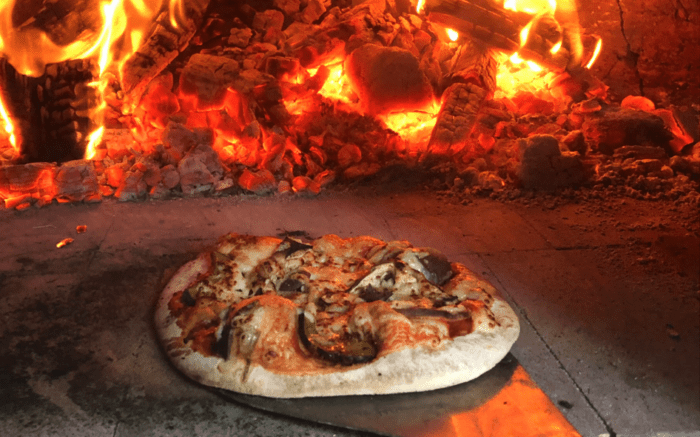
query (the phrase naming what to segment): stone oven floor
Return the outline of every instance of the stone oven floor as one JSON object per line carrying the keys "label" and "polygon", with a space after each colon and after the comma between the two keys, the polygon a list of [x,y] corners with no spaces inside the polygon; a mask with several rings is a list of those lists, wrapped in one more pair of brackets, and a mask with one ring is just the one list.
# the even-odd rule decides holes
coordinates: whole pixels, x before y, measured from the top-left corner
{"label": "stone oven floor", "polygon": [[[59,205],[20,212],[0,210],[0,381],[0,435],[121,436],[139,435],[354,436],[356,432],[265,413],[230,402],[180,375],[167,361],[157,344],[151,323],[154,304],[164,284],[175,269],[227,232],[266,234],[302,230],[314,237],[327,233],[349,236],[368,234],[383,239],[406,239],[417,245],[433,246],[488,278],[514,306],[521,319],[521,335],[511,352],[583,436],[615,435],[619,436],[700,435],[700,291],[699,287],[700,245],[697,210],[670,202],[613,199],[580,201],[546,196],[504,203],[486,198],[463,202],[425,189],[405,191],[362,187],[322,194],[316,198],[244,197],[182,199],[141,203],[106,202],[92,205]],[[75,242],[58,250],[56,243],[69,236]],[[77,225],[87,225],[86,233],[76,234]]]}

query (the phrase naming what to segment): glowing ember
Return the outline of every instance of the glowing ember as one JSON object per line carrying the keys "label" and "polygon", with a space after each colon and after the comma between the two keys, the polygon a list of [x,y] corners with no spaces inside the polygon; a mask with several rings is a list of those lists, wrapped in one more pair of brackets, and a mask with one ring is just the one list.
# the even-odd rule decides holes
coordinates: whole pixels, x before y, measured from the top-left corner
{"label": "glowing ember", "polygon": [[[351,103],[351,97],[352,93],[349,89],[347,79],[344,73],[343,63],[340,59],[336,61],[332,61],[327,67],[329,70],[329,75],[324,85],[318,93],[322,96],[335,101],[339,101],[345,103]],[[312,77],[317,73],[318,69],[307,70]]]}
{"label": "glowing ember", "polygon": [[549,11],[549,12],[553,12],[556,10],[557,4],[556,0],[505,0],[503,6],[504,9],[508,10],[525,12],[531,14],[536,14]]}
{"label": "glowing ember", "polygon": [[406,141],[408,146],[411,151],[417,151],[427,145],[431,133],[436,123],[436,116],[439,110],[438,102],[435,102],[422,111],[399,113],[392,113],[380,117],[387,127],[400,135],[402,139]]}
{"label": "glowing ember", "polygon": [[455,40],[456,42],[459,38],[459,33],[456,31],[452,29],[446,29],[447,34],[449,39],[454,42]]}
{"label": "glowing ember", "polygon": [[5,108],[4,101],[3,103],[2,98],[0,98],[0,116],[5,124],[4,128],[6,132],[9,136],[9,141],[13,147],[16,153],[18,151],[18,147],[16,138],[14,132],[14,127],[10,118]]}
{"label": "glowing ember", "polygon": [[66,238],[57,243],[56,246],[58,248],[62,248],[74,242],[74,239],[72,238]]}
{"label": "glowing ember", "polygon": [[550,50],[551,55],[552,54],[555,54],[561,49],[562,45],[562,41],[560,41],[554,45]]}
{"label": "glowing ember", "polygon": [[543,68],[536,63],[532,61],[527,61],[527,64],[530,69],[535,72],[539,72],[543,71]]}
{"label": "glowing ember", "polygon": [[503,5],[504,9],[508,10],[517,11],[517,0],[505,0]]}

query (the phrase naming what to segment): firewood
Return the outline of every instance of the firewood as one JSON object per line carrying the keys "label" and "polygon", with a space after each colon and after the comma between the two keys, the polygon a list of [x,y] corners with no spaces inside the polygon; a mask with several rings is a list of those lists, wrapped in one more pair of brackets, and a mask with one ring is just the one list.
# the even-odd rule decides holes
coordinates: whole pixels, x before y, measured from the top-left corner
{"label": "firewood", "polygon": [[528,24],[533,17],[529,14],[512,11],[497,7],[490,0],[442,0],[434,4],[429,2],[426,6],[426,11],[429,21],[467,34],[497,49],[513,52],[517,50],[520,45],[519,36],[520,30]]}
{"label": "firewood", "polygon": [[399,110],[404,111],[422,110],[433,101],[433,90],[425,74],[421,71],[418,59],[409,51],[395,47],[385,47],[372,44],[367,44],[353,51],[346,60],[345,70],[352,88],[358,96],[364,111],[372,115]]}
{"label": "firewood", "polygon": [[426,156],[452,154],[465,146],[476,123],[478,114],[483,104],[493,93],[496,87],[496,81],[495,77],[497,64],[490,50],[480,43],[469,42],[462,45],[456,53],[451,66],[451,72],[447,78],[447,87],[442,96],[442,104],[434,127],[429,142]]}
{"label": "firewood", "polygon": [[[587,115],[582,130],[588,142],[594,150],[610,155],[618,148],[628,145],[659,145],[666,148],[673,136],[667,129],[662,118],[657,115],[644,111],[609,106],[596,113]],[[575,105],[573,111],[577,110]]]}
{"label": "firewood", "polygon": [[56,189],[55,197],[60,200],[75,201],[80,201],[95,197],[99,197],[98,181],[94,165],[91,161],[77,160],[66,162],[56,169],[54,177]]}
{"label": "firewood", "polygon": [[95,79],[97,72],[97,65],[91,60],[75,60],[47,65],[44,74],[39,77],[26,76],[20,73],[4,58],[0,60],[0,86],[8,111],[12,115],[16,130],[19,134],[23,159],[32,162],[63,162],[83,158],[88,140],[87,135],[96,127],[90,118],[96,99],[96,89],[87,85]]}
{"label": "firewood", "polygon": [[[436,6],[427,6],[428,19],[432,22],[471,36],[493,48],[509,53],[518,52],[521,58],[536,62],[541,65],[557,71],[563,71],[569,66],[571,55],[567,47],[562,47],[553,55],[550,50],[562,37],[562,33],[553,17],[545,14],[536,18],[527,13],[508,10],[498,7],[488,0],[442,0]],[[521,48],[520,31],[532,22],[528,36],[526,45]]]}
{"label": "firewood", "polygon": [[186,21],[173,28],[168,12],[161,13],[157,19],[147,40],[124,64],[121,71],[121,82],[125,97],[124,101],[126,111],[138,104],[149,83],[173,61],[187,45],[201,24],[210,0],[184,0],[184,9]]}

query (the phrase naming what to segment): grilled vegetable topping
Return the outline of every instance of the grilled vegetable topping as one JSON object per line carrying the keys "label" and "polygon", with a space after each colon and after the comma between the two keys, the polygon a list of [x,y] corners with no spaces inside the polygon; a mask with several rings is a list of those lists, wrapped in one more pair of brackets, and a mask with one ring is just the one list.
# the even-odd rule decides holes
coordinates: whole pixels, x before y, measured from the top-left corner
{"label": "grilled vegetable topping", "polygon": [[303,311],[298,315],[298,335],[303,345],[318,357],[331,362],[347,366],[355,364],[370,362],[376,357],[378,351],[375,345],[370,340],[364,339],[359,335],[346,334],[335,339],[331,346],[320,346],[318,343],[318,335],[313,321],[306,317]]}

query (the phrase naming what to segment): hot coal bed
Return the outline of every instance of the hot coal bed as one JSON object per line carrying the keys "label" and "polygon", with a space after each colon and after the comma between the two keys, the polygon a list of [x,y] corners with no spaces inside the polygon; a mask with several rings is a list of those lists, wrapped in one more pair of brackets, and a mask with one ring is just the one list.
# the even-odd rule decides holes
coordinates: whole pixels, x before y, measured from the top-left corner
{"label": "hot coal bed", "polygon": [[[46,55],[24,60],[17,52],[24,40],[1,34],[0,87],[4,111],[0,126],[0,233],[6,251],[0,258],[0,291],[21,290],[8,297],[1,316],[12,324],[0,329],[0,343],[7,352],[9,413],[0,413],[0,429],[22,431],[97,429],[93,419],[112,436],[211,430],[214,435],[249,428],[260,435],[355,434],[236,408],[179,378],[157,350],[150,322],[153,300],[174,270],[227,232],[311,236],[332,233],[402,239],[434,246],[485,275],[514,302],[524,330],[513,354],[582,435],[633,435],[694,430],[700,428],[700,405],[687,394],[697,392],[698,286],[700,175],[700,5],[690,0],[625,1],[560,2],[554,12],[549,1],[493,2],[486,0],[300,0],[166,0],[140,24],[145,36],[132,48],[125,32],[110,47],[116,60],[103,64],[99,52],[59,60]],[[60,48],[84,39],[87,51],[106,22],[99,2],[87,0],[15,1],[10,33],[34,35],[37,28]]]}
{"label": "hot coal bed", "polygon": [[[41,74],[23,75],[10,65],[15,57],[10,52],[2,74],[4,100],[16,144],[6,135],[1,154],[0,193],[6,208],[25,208],[59,202],[156,199],[176,196],[318,192],[329,186],[341,186],[371,178],[396,167],[435,176],[434,185],[457,193],[518,197],[523,190],[591,189],[639,198],[681,198],[696,203],[698,176],[698,48],[687,42],[698,36],[696,5],[655,3],[670,33],[662,39],[652,35],[651,12],[623,2],[598,2],[596,8],[581,5],[577,16],[556,11],[532,23],[532,14],[507,10],[486,0],[427,2],[419,14],[409,1],[274,1],[223,2],[185,1],[180,24],[173,23],[167,10],[155,17],[145,42],[119,66],[101,72],[89,58],[45,65]],[[19,29],[35,26],[58,41],[87,34],[100,19],[93,3],[64,0],[48,6],[25,4],[14,6]],[[91,132],[103,125],[100,140],[88,149]],[[449,27],[458,34],[452,42],[444,31]],[[99,93],[87,83],[103,80]],[[524,43],[521,34],[526,26],[532,36]],[[602,42],[602,51],[593,59],[596,42]],[[508,57],[517,52],[521,59],[517,63]],[[556,44],[564,48],[551,55]]]}

